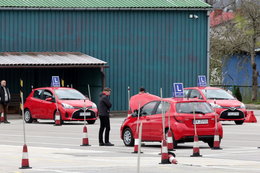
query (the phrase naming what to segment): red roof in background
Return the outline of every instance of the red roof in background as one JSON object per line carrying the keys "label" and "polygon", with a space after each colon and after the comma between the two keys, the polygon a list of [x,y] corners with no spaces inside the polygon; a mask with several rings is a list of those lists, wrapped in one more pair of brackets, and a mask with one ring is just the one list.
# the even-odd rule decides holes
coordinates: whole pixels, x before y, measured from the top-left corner
{"label": "red roof in background", "polygon": [[235,16],[233,12],[223,12],[223,10],[214,10],[214,11],[210,13],[210,25],[211,27],[215,27],[221,24],[222,23],[226,22],[230,20],[234,19]]}

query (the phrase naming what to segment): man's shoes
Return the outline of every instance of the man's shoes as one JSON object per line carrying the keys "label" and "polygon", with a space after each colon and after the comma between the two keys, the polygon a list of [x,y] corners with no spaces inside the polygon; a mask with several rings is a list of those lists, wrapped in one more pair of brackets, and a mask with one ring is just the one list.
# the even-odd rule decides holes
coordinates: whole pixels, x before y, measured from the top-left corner
{"label": "man's shoes", "polygon": [[3,121],[5,122],[4,123],[9,124],[11,123],[7,121]]}
{"label": "man's shoes", "polygon": [[104,146],[104,143],[99,143],[99,146]]}
{"label": "man's shoes", "polygon": [[108,143],[104,143],[104,146],[113,146],[115,145],[109,142]]}

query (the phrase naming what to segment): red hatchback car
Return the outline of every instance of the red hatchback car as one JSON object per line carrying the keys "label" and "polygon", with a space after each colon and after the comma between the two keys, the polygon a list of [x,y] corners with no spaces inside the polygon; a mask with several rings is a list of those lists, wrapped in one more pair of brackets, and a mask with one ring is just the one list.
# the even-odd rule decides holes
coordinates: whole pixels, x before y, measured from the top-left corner
{"label": "red hatchback car", "polygon": [[241,102],[239,101],[226,91],[220,88],[212,87],[192,87],[190,88],[184,88],[184,93],[186,98],[195,98],[207,101],[213,108],[215,111],[219,116],[219,120],[226,121],[235,121],[235,123],[239,125],[243,124],[244,121],[247,114],[246,113],[246,109],[245,105]]}
{"label": "red hatchback car", "polygon": [[[54,120],[55,114],[57,107],[60,112],[61,116],[61,122],[66,121],[80,120],[84,120],[84,107],[86,107],[85,115],[86,119],[89,124],[94,124],[97,118],[97,106],[81,93],[75,89],[63,87],[47,87],[43,88],[35,88],[25,100],[24,109],[25,112],[24,119],[26,123],[30,123],[34,120],[39,119],[50,119]],[[85,104],[84,102],[85,99]]]}
{"label": "red hatchback car", "polygon": [[[171,130],[173,134],[173,143],[176,148],[177,143],[189,142],[193,142],[194,138],[194,124],[196,124],[198,136],[200,141],[206,142],[211,147],[213,147],[215,130],[216,125],[215,120],[216,115],[209,104],[204,101],[181,99],[183,98],[167,98],[162,100],[154,98],[149,102],[143,105],[141,104],[139,121],[143,123],[142,136],[142,141],[161,141],[163,137],[162,120],[162,111],[165,110],[165,132]],[[126,146],[134,146],[134,136],[137,132],[136,131],[138,118],[136,109],[133,114],[125,119],[120,129],[121,133],[121,138]],[[217,121],[218,132],[221,140],[223,136],[223,131],[221,123]],[[142,100],[141,96],[131,102],[137,103],[136,105]]]}

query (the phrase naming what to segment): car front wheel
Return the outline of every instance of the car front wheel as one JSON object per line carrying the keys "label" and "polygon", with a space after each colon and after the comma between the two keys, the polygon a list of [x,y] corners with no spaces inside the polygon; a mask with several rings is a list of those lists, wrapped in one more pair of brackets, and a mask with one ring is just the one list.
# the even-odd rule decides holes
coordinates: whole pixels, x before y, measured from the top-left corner
{"label": "car front wheel", "polygon": [[125,130],[124,128],[123,135],[123,141],[126,146],[134,146],[134,139],[133,134],[130,128],[126,128]]}
{"label": "car front wheel", "polygon": [[27,123],[32,123],[33,119],[31,116],[30,110],[29,109],[25,109],[24,116],[24,121]]}

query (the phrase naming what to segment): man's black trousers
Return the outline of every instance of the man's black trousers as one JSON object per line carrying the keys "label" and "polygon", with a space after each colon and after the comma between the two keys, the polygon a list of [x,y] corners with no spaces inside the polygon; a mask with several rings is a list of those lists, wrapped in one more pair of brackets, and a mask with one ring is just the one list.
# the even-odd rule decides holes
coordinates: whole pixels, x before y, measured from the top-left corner
{"label": "man's black trousers", "polygon": [[100,120],[100,124],[99,135],[99,143],[104,143],[103,140],[103,133],[105,129],[105,143],[108,143],[109,141],[110,124],[110,120],[109,116],[99,116]]}

